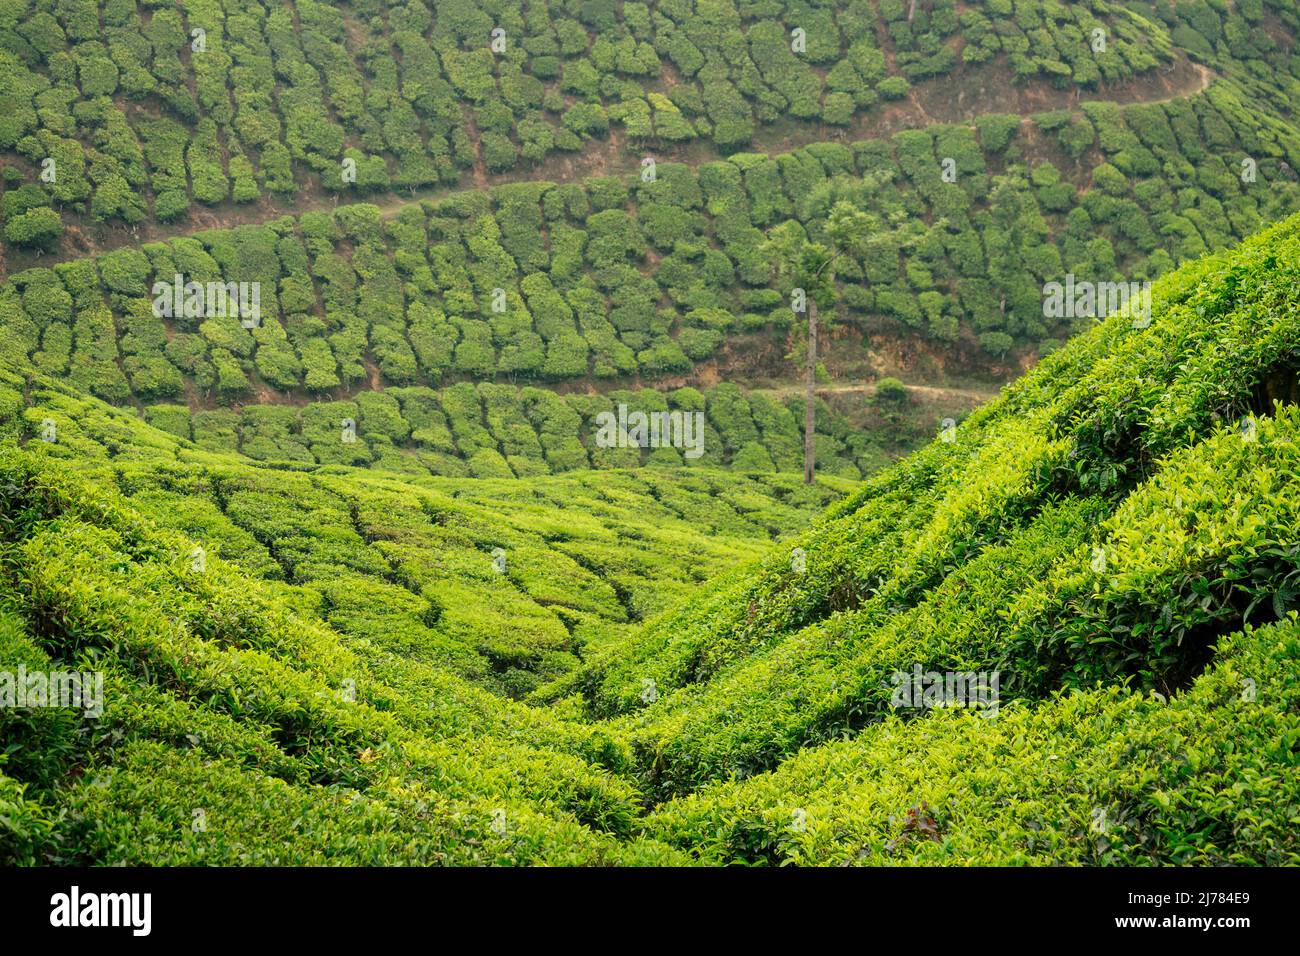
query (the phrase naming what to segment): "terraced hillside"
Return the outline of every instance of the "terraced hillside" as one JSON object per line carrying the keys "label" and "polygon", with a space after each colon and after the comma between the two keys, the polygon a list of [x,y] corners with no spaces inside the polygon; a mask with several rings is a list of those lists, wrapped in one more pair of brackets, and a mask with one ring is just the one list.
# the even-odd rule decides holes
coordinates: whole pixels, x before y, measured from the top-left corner
{"label": "terraced hillside", "polygon": [[[834,201],[847,199],[873,217],[873,238],[838,268],[843,320],[855,329],[890,328],[940,347],[978,344],[990,357],[1064,338],[1095,316],[1045,318],[1041,286],[1066,275],[1143,280],[1242,237],[1300,203],[1300,185],[1285,158],[1300,164],[1300,139],[1289,125],[1262,129],[1238,94],[1225,85],[1163,107],[1085,103],[1082,113],[984,117],[973,126],[934,126],[852,144],[823,143],[771,158],[746,152],[699,168],[661,162],[651,182],[631,174],[566,184],[534,182],[455,194],[435,203],[403,205],[389,212],[365,204],[118,250],[97,258],[23,270],[9,279],[4,320],[17,348],[50,373],[78,372],[81,386],[111,401],[188,398],[229,402],[273,392],[318,394],[367,384],[431,384],[469,376],[560,382],[697,375],[754,341],[781,341],[792,324],[788,290],[774,288],[762,231],[791,218],[816,234]],[[259,283],[255,315],[206,315],[170,289],[187,282]],[[1257,162],[1253,177],[1243,178],[1240,162]]]}
{"label": "terraced hillside", "polygon": [[[763,128],[787,120],[841,127],[906,96],[910,88],[1001,57],[1018,78],[1041,78],[1060,87],[1092,88],[1152,72],[1172,58],[1168,28],[1113,4],[988,4],[857,2],[837,9],[799,3],[490,3],[449,2],[264,4],[257,2],[27,2],[9,4],[0,23],[8,111],[0,145],[37,170],[51,157],[59,169],[48,196],[84,222],[176,221],[204,208],[326,191],[414,189],[545,163],[552,156],[579,153],[596,141],[661,146],[700,140],[728,149],[746,147]],[[43,226],[27,218],[6,239],[28,242]]]}
{"label": "terraced hillside", "polygon": [[[438,475],[522,476],[630,461],[591,450],[594,418],[614,406],[708,412],[707,462],[745,469],[798,468],[793,380],[805,349],[788,282],[776,279],[767,238],[787,221],[823,241],[831,208],[845,201],[868,218],[870,237],[837,260],[821,350],[825,407],[817,412],[817,466],[846,476],[865,474],[970,409],[969,400],[906,403],[884,410],[832,401],[834,383],[898,376],[911,385],[988,394],[1097,318],[1045,310],[1043,288],[1072,276],[1094,283],[1142,283],[1300,208],[1296,14],[1288,2],[1196,3],[874,0],[835,5],[698,3],[608,4],[121,4],[30,0],[0,14],[2,78],[0,345],[6,355],[215,450],[235,448],[262,461],[369,464]],[[158,293],[187,283],[257,290],[252,317]],[[344,420],[361,426],[349,448],[331,439]]]}
{"label": "terraced hillside", "polygon": [[[102,718],[64,710],[0,710],[7,747],[0,790],[6,860],[87,863],[1300,863],[1300,216],[1157,282],[1150,323],[1112,315],[934,442],[841,497],[812,527],[774,547],[756,541],[792,528],[790,515],[763,497],[831,493],[699,474],[651,491],[686,527],[650,507],[635,485],[652,479],[603,473],[544,479],[533,486],[422,479],[406,483],[366,471],[270,480],[268,466],[193,448],[91,398],[79,414],[118,430],[106,462],[49,440],[40,407],[25,405],[37,387],[60,390],[10,372],[2,408],[12,446],[0,458],[4,658],[106,675]],[[532,693],[528,704],[492,692],[513,671],[485,666],[444,617],[487,604],[489,543],[503,548],[505,581],[559,618],[572,639],[591,632],[590,654]],[[704,574],[719,533],[763,551],[627,635],[615,626],[676,602],[665,566],[640,576],[668,601],[638,596],[633,569],[663,542],[676,554],[698,552]],[[997,715],[959,708],[890,706],[891,671],[996,669],[1003,675]],[[563,555],[591,574],[547,578]],[[489,666],[510,657],[500,644],[479,652]],[[543,657],[564,655],[562,643],[533,646]],[[229,556],[194,564],[195,547]]]}

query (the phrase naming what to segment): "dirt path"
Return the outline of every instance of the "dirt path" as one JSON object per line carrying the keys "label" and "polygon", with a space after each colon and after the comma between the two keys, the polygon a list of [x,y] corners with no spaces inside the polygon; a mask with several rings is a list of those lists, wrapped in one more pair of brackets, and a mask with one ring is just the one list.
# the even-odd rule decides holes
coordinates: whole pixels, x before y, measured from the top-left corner
{"label": "dirt path", "polygon": [[1118,84],[1104,85],[1094,93],[1082,93],[1078,88],[1059,90],[1038,82],[1015,86],[1007,82],[1005,64],[997,59],[975,66],[960,65],[944,77],[945,83],[930,82],[911,88],[903,100],[883,104],[880,110],[854,116],[848,127],[781,121],[758,131],[749,152],[786,152],[820,141],[854,142],[887,137],[906,129],[914,129],[936,124],[969,124],[981,116],[1002,113],[1024,116],[1067,109],[1081,116],[1080,104],[1089,101],[1113,102],[1120,105],[1157,104],[1200,94],[1218,77],[1212,70],[1179,55],[1167,69],[1156,69]]}
{"label": "dirt path", "polygon": [[[909,394],[935,401],[961,401],[978,406],[998,396],[999,390],[995,388],[982,390],[907,384]],[[868,398],[874,397],[877,389],[873,383],[855,382],[816,387],[816,394],[822,396],[829,395],[860,394]],[[803,394],[804,385],[794,383],[767,388],[756,388],[752,390],[781,398]]]}
{"label": "dirt path", "polygon": [[1195,95],[1204,92],[1218,78],[1216,73],[1202,64],[1193,62],[1192,66],[1196,73],[1196,82],[1193,88],[1174,91],[1162,98],[1146,100],[1142,102],[1150,104],[1158,104],[1165,103]]}

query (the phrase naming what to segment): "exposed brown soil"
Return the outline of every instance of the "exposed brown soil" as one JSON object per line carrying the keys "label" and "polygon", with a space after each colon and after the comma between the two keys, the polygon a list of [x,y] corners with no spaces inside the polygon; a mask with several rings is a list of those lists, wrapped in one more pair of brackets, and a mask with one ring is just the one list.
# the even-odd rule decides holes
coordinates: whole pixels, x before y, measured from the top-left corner
{"label": "exposed brown soil", "polygon": [[[997,396],[998,390],[987,390],[952,388],[908,384],[909,395],[929,401],[965,403],[974,406],[987,401]],[[824,397],[836,395],[860,395],[866,398],[875,397],[876,385],[865,382],[853,382],[819,386],[815,390],[815,394]],[[756,390],[782,398],[791,395],[803,395],[804,384],[788,384]]]}

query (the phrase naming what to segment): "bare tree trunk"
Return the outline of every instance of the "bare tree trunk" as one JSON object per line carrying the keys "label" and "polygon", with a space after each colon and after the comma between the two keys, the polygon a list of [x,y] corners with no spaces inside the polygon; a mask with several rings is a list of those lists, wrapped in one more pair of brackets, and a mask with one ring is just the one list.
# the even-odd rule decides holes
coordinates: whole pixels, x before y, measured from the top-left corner
{"label": "bare tree trunk", "polygon": [[810,485],[814,480],[815,438],[815,394],[817,355],[817,315],[815,299],[809,294],[808,301],[808,322],[809,326],[808,355],[805,402],[804,449],[804,481]]}
{"label": "bare tree trunk", "polygon": [[917,5],[917,0],[911,0],[907,17],[907,21],[910,25],[913,21]]}

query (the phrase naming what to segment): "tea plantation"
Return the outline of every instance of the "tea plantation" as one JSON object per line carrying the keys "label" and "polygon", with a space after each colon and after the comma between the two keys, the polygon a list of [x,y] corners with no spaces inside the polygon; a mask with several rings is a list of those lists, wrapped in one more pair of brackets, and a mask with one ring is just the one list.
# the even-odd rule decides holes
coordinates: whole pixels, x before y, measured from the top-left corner
{"label": "tea plantation", "polygon": [[[0,866],[221,865],[1300,865],[1300,13],[1294,0],[344,0],[0,0]],[[66,701],[67,674],[85,675],[94,694]]]}
{"label": "tea plantation", "polygon": [[[1232,249],[1188,264],[1158,281],[1149,325],[1116,314],[1056,352],[951,432],[856,486],[692,470],[584,472],[523,480],[453,479],[329,468],[293,470],[201,448],[32,372],[5,371],[0,635],[5,660],[104,672],[106,705],[99,720],[62,709],[4,710],[3,853],[7,862],[165,863],[1299,863],[1300,653],[1300,512],[1296,345],[1300,331],[1300,216]],[[909,667],[1001,670],[1000,712],[890,708],[887,675]],[[52,442],[45,427],[56,413],[72,424]],[[800,509],[830,504],[808,528]]]}

